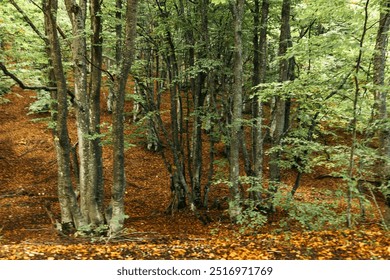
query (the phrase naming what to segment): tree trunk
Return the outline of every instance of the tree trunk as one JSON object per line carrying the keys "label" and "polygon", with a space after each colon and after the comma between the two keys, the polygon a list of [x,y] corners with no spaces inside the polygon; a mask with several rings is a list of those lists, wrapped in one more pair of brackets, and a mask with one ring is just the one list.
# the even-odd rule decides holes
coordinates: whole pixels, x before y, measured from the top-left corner
{"label": "tree trunk", "polygon": [[[90,148],[89,172],[91,180],[91,192],[90,196],[94,196],[98,207],[99,214],[103,212],[104,185],[103,178],[103,172],[102,149],[100,135],[100,106],[102,71],[102,42],[103,44],[102,33],[101,4],[101,0],[91,0],[90,6],[91,28],[92,32],[91,41],[91,71],[89,85],[89,106],[90,110],[89,115],[90,134],[94,136],[91,140],[89,150]],[[99,220],[100,224],[102,218],[100,215]]]}
{"label": "tree trunk", "polygon": [[[283,0],[281,18],[282,21],[281,26],[279,46],[279,57],[281,57],[279,67],[279,81],[284,82],[290,80],[292,67],[291,59],[282,58],[287,52],[289,46],[291,46],[290,21],[291,0]],[[276,96],[274,99],[272,111],[271,125],[270,129],[271,143],[272,147],[276,147],[281,144],[282,137],[286,127],[286,110],[288,106],[286,107],[286,98],[281,96]],[[281,156],[280,151],[275,151],[270,154],[270,162],[269,164],[271,186],[275,192],[280,181],[281,178],[279,161]]]}
{"label": "tree trunk", "polygon": [[80,211],[72,184],[71,180],[70,159],[70,148],[69,137],[67,127],[67,89],[65,77],[63,69],[60,46],[57,33],[57,28],[56,18],[58,6],[57,0],[44,0],[43,2],[45,25],[46,32],[50,43],[50,57],[57,87],[56,102],[53,109],[54,113],[53,118],[56,124],[54,131],[54,142],[57,156],[58,172],[58,191],[61,213],[61,224],[66,225],[73,224],[79,230],[87,224]]}
{"label": "tree trunk", "polygon": [[[384,124],[386,123],[388,117],[387,108],[387,91],[382,89],[384,85],[385,81],[386,58],[388,39],[388,34],[390,27],[390,0],[385,0],[382,4],[381,8],[383,9],[380,14],[379,26],[376,39],[375,50],[373,61],[373,82],[376,88],[375,91],[375,113],[377,118]],[[380,155],[386,158],[390,158],[390,132],[386,125],[383,125],[387,128],[381,128],[379,133],[380,147]],[[386,185],[390,178],[390,165],[385,162],[381,171],[381,175]],[[388,208],[387,211],[390,212],[390,194],[385,195]]]}
{"label": "tree trunk", "polygon": [[[201,116],[206,95],[207,95],[205,84],[207,74],[202,71],[197,74],[194,91],[194,122],[192,142],[192,171],[193,175],[192,178],[194,202],[196,206],[202,205],[201,188],[202,169],[203,165],[202,156],[202,121]],[[198,60],[202,60],[207,58],[208,51],[207,51],[209,42],[208,31],[208,15],[207,17],[209,0],[201,0],[198,4],[198,12],[201,18],[200,27],[201,32],[199,40],[200,44],[199,49],[196,50]]]}
{"label": "tree trunk", "polygon": [[243,75],[243,65],[242,52],[243,48],[242,43],[242,24],[244,12],[244,8],[245,0],[238,0],[232,2],[232,9],[234,21],[234,71],[233,69],[234,81],[232,91],[232,97],[233,101],[232,110],[232,118],[230,136],[230,152],[229,156],[230,166],[230,179],[229,177],[230,185],[230,191],[231,201],[229,209],[230,219],[235,220],[241,211],[241,207],[239,204],[240,197],[239,186],[239,177],[240,173],[239,162],[239,153],[241,145],[240,141],[240,137],[242,121],[242,97]]}
{"label": "tree trunk", "polygon": [[109,224],[111,233],[116,233],[122,229],[123,227],[125,215],[124,210],[125,174],[124,153],[124,112],[125,92],[128,78],[131,67],[134,60],[135,52],[135,46],[137,19],[137,8],[138,0],[127,0],[125,36],[122,56],[122,60],[119,73],[115,82],[113,92],[114,96],[113,113],[113,169],[113,182],[110,206],[112,209],[112,215]]}
{"label": "tree trunk", "polygon": [[[115,71],[114,69],[115,77],[119,69],[122,57],[122,47],[123,49],[122,42],[122,21],[121,23],[122,18],[122,14],[123,0],[116,0],[115,5],[116,10],[115,15],[116,21],[117,19],[117,23],[115,26],[116,43],[115,44],[115,67],[114,65]],[[113,103],[114,95],[113,90],[114,84],[113,86],[114,81],[111,81],[109,88],[109,92],[107,100],[107,109],[109,113],[112,113],[113,107]]]}
{"label": "tree trunk", "polygon": [[[255,7],[253,12],[254,20],[254,35],[253,39],[254,47],[254,56],[253,61],[254,69],[252,81],[252,85],[255,86],[265,82],[267,62],[267,32],[268,24],[269,0],[263,0],[261,8],[261,18],[259,18],[260,10],[260,5],[259,0],[255,0]],[[263,116],[262,113],[262,102],[258,95],[255,95],[252,101],[252,116],[253,120],[252,135],[252,148],[253,170],[253,174],[255,181],[252,187],[255,189],[250,192],[251,199],[259,200],[261,195],[262,176],[263,174],[262,170],[263,160],[263,144],[262,121]]]}
{"label": "tree trunk", "polygon": [[94,179],[90,171],[96,171],[98,163],[96,161],[96,152],[90,149],[95,146],[91,142],[92,135],[90,129],[90,102],[88,94],[87,60],[86,28],[85,24],[87,9],[87,0],[81,0],[78,5],[75,0],[65,0],[66,7],[72,26],[72,48],[73,66],[75,85],[75,106],[77,125],[79,164],[79,176],[80,206],[82,214],[91,225],[100,225],[103,221],[103,217],[99,209],[96,198],[97,186],[92,184]]}

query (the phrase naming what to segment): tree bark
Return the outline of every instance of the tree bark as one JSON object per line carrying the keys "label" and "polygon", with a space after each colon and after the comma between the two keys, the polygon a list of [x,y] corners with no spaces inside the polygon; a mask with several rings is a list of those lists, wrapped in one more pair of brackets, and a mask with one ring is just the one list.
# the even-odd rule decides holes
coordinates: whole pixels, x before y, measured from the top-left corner
{"label": "tree bark", "polygon": [[61,224],[66,225],[73,224],[77,229],[81,229],[87,224],[79,209],[75,193],[72,186],[70,164],[70,148],[69,137],[67,127],[67,89],[65,76],[63,70],[62,60],[60,46],[56,26],[57,28],[56,18],[58,6],[57,0],[44,0],[43,2],[45,25],[46,32],[50,43],[50,58],[52,63],[55,80],[57,86],[56,103],[53,111],[55,111],[53,118],[56,124],[54,131],[54,142],[57,156],[58,172],[58,191],[61,213]]}
{"label": "tree bark", "polygon": [[242,53],[243,49],[242,40],[242,25],[244,10],[245,0],[239,0],[231,2],[234,21],[234,68],[233,73],[234,77],[234,81],[232,89],[232,97],[233,101],[232,110],[232,118],[230,136],[230,149],[229,160],[230,164],[229,173],[231,203],[229,209],[230,218],[235,221],[241,210],[239,203],[240,198],[239,185],[240,166],[239,163],[239,153],[241,145],[240,141],[240,137],[242,121],[242,105],[243,67],[243,62]]}
{"label": "tree bark", "polygon": [[[388,41],[388,34],[390,27],[390,0],[386,0],[382,1],[380,17],[378,30],[376,39],[375,50],[373,60],[373,82],[376,88],[375,91],[375,117],[379,119],[384,125],[388,117],[387,106],[387,91],[383,89],[385,82],[386,57]],[[380,151],[380,155],[386,158],[390,158],[390,132],[388,128],[380,128],[379,135]],[[385,162],[381,171],[381,175],[386,185],[389,180],[390,176],[390,165]],[[386,194],[386,202],[390,213],[390,194]]]}
{"label": "tree bark", "polygon": [[86,59],[87,55],[86,32],[86,26],[87,0],[80,0],[78,3],[74,0],[65,0],[66,7],[72,26],[72,48],[73,66],[75,85],[75,106],[77,125],[79,164],[79,172],[80,176],[79,180],[80,204],[81,211],[88,222],[93,225],[98,225],[102,223],[104,219],[99,209],[96,198],[97,185],[93,185],[94,178],[92,178],[91,170],[96,170],[97,162],[95,162],[96,152],[90,149],[94,147],[91,141],[92,135],[90,129],[90,97],[88,94],[88,86],[87,63]]}
{"label": "tree bark", "polygon": [[109,224],[111,233],[118,233],[123,227],[125,215],[124,210],[125,175],[124,150],[124,111],[125,93],[127,82],[131,67],[133,63],[135,54],[135,46],[137,19],[137,10],[138,0],[127,0],[125,35],[120,70],[114,84],[114,88],[113,92],[114,96],[113,113],[113,159],[113,182],[110,206],[112,209],[112,215]]}
{"label": "tree bark", "polygon": [[[267,34],[268,24],[269,0],[263,0],[261,7],[261,18],[259,17],[260,11],[260,5],[259,0],[255,0],[255,5],[253,13],[254,19],[254,35],[253,39],[254,47],[254,56],[253,60],[254,70],[252,81],[252,86],[256,86],[265,82],[267,62]],[[255,200],[259,200],[261,195],[260,187],[261,190],[263,171],[262,172],[263,164],[263,144],[262,121],[263,116],[262,107],[263,105],[261,99],[258,95],[255,95],[252,101],[252,116],[253,120],[252,133],[252,148],[253,170],[254,182],[253,186],[254,190],[250,194],[251,198]]]}
{"label": "tree bark", "polygon": [[[194,91],[194,122],[192,142],[192,164],[191,164],[193,176],[192,177],[192,183],[194,202],[196,206],[202,206],[201,187],[202,169],[203,165],[202,154],[203,145],[202,140],[202,121],[201,116],[206,95],[207,95],[205,85],[207,74],[202,71],[197,74]],[[207,17],[209,0],[201,0],[198,4],[198,13],[201,19],[200,24],[200,28],[201,32],[199,40],[200,44],[199,49],[196,50],[198,60],[206,59],[208,52],[207,50],[209,42],[208,33],[208,15]]]}
{"label": "tree bark", "polygon": [[104,183],[103,172],[102,150],[100,134],[100,107],[102,72],[102,42],[103,44],[102,33],[101,2],[100,0],[91,0],[90,7],[91,28],[92,32],[91,41],[91,70],[89,84],[89,116],[90,134],[96,136],[91,138],[89,150],[90,149],[89,171],[91,183],[91,192],[89,195],[95,198],[99,214],[103,212]]}
{"label": "tree bark", "polygon": [[[292,61],[289,59],[283,58],[291,44],[290,23],[291,0],[283,0],[281,16],[282,21],[281,26],[279,44],[279,55],[280,59],[279,70],[279,82],[284,82],[291,79],[292,71]],[[289,106],[286,106],[286,98],[282,96],[276,96],[273,103],[271,123],[270,133],[271,139],[271,146],[276,147],[281,144],[282,137],[286,127],[286,110]],[[280,167],[279,163],[281,154],[280,151],[275,151],[270,154],[270,161],[269,165],[270,173],[270,180],[275,192],[276,191],[277,185],[281,180]]]}

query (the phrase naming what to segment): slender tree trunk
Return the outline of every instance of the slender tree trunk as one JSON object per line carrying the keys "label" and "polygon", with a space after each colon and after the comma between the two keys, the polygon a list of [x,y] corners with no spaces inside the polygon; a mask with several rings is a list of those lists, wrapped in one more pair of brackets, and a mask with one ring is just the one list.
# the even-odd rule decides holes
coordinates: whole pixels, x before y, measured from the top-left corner
{"label": "slender tree trunk", "polygon": [[137,10],[138,0],[127,0],[125,36],[122,57],[122,61],[118,75],[114,85],[113,126],[113,182],[110,206],[112,210],[112,215],[109,224],[111,233],[115,233],[121,230],[123,227],[125,215],[124,210],[125,174],[124,151],[124,112],[125,92],[128,78],[131,67],[134,60],[135,52],[135,46],[137,19]]}
{"label": "slender tree trunk", "polygon": [[348,227],[352,227],[352,201],[354,190],[357,186],[357,183],[354,177],[355,163],[355,158],[357,143],[357,125],[358,107],[358,103],[360,96],[360,89],[361,91],[358,75],[361,69],[361,65],[363,57],[363,53],[364,41],[366,37],[367,33],[367,25],[369,16],[368,11],[370,0],[365,1],[365,16],[364,20],[363,29],[359,42],[359,50],[358,57],[356,61],[354,77],[353,79],[355,88],[354,91],[353,106],[352,131],[351,135],[352,141],[349,158],[348,176],[347,201],[346,218]]}
{"label": "slender tree trunk", "polygon": [[[168,26],[165,26],[164,40],[166,45],[166,49],[164,56],[167,68],[170,99],[171,136],[168,141],[172,152],[173,161],[172,168],[170,168],[171,178],[171,182],[172,200],[168,209],[175,210],[185,208],[187,205],[187,198],[190,200],[191,209],[195,210],[195,206],[186,181],[185,173],[185,169],[182,135],[182,121],[181,119],[182,113],[179,84],[177,79],[179,74],[179,69],[174,42],[171,31]],[[169,13],[166,8],[165,2],[155,0],[160,12],[160,16],[163,21],[167,21],[169,18]]]}
{"label": "slender tree trunk", "polygon": [[[273,103],[271,125],[270,132],[272,148],[281,144],[282,137],[285,130],[286,122],[286,102],[285,97],[280,96],[276,96]],[[290,26],[290,20],[291,0],[283,0],[281,17],[282,21],[281,26],[279,46],[279,57],[283,57],[287,52],[288,48],[291,43]],[[270,173],[270,178],[273,190],[276,191],[277,185],[280,181],[281,178],[279,161],[281,156],[280,151],[275,151],[270,154],[270,161],[269,165]],[[290,80],[291,72],[291,61],[285,58],[281,58],[279,68],[279,81],[284,82]]]}
{"label": "slender tree trunk", "polygon": [[[115,15],[117,22],[115,26],[116,43],[115,44],[115,65],[114,67],[115,77],[119,69],[122,57],[122,36],[122,16],[123,0],[116,0],[115,5],[116,10]],[[111,83],[109,89],[109,94],[107,100],[107,109],[109,113],[112,113],[113,107],[113,103],[114,95],[113,90],[114,84],[113,86],[114,81],[111,81]]]}
{"label": "slender tree trunk", "polygon": [[67,89],[65,77],[63,69],[60,46],[56,27],[57,27],[56,19],[58,6],[57,0],[44,0],[43,5],[46,31],[50,45],[50,57],[57,87],[56,101],[53,118],[56,124],[54,131],[54,142],[57,156],[58,172],[58,191],[61,213],[61,222],[65,227],[72,223],[78,230],[87,224],[79,209],[75,193],[72,186],[70,164],[70,148],[69,137],[67,127]]}
{"label": "slender tree trunk", "polygon": [[239,176],[240,172],[239,163],[239,153],[241,145],[240,141],[240,137],[242,121],[242,97],[243,75],[243,65],[242,52],[243,48],[242,41],[242,24],[244,13],[245,0],[238,0],[236,1],[232,1],[232,8],[234,20],[234,77],[234,82],[232,90],[233,107],[232,108],[232,118],[230,136],[230,153],[229,157],[230,165],[230,189],[231,203],[229,209],[229,213],[232,220],[235,220],[242,210],[238,203],[240,198],[239,185]]}
{"label": "slender tree trunk", "polygon": [[100,107],[102,71],[101,71],[103,55],[102,54],[102,45],[103,41],[102,36],[102,31],[101,4],[101,0],[91,0],[90,6],[91,28],[92,32],[91,41],[91,71],[89,85],[89,107],[90,111],[89,114],[90,134],[94,136],[90,142],[90,150],[89,171],[91,183],[91,193],[88,195],[95,198],[98,208],[95,214],[97,222],[101,223],[103,219],[102,215],[103,211],[104,186],[103,177],[103,170],[102,151],[100,135]]}
{"label": "slender tree trunk", "polygon": [[[192,179],[193,187],[193,192],[194,202],[196,206],[202,205],[201,190],[202,166],[203,166],[202,155],[203,144],[202,141],[202,122],[201,115],[206,95],[207,95],[205,85],[207,74],[203,72],[197,73],[194,95],[194,109],[195,111],[192,144],[193,142],[192,153],[193,154],[192,161],[193,181]],[[200,28],[201,32],[199,40],[200,44],[199,49],[197,49],[197,56],[199,60],[206,59],[208,52],[207,50],[209,42],[208,31],[208,10],[209,0],[201,0],[198,4],[197,9],[201,19]]]}
{"label": "slender tree trunk", "polygon": [[[254,19],[254,36],[253,40],[254,46],[254,60],[253,58],[254,71],[252,81],[252,85],[255,86],[265,82],[267,62],[267,32],[268,24],[269,0],[263,0],[261,7],[261,18],[259,17],[260,11],[260,5],[259,0],[255,0],[255,5],[253,13]],[[252,116],[253,120],[252,135],[252,148],[253,170],[253,174],[255,181],[253,185],[254,189],[250,194],[253,200],[260,200],[261,191],[257,189],[261,187],[262,181],[263,149],[262,116],[262,102],[258,95],[255,95],[252,102]]]}

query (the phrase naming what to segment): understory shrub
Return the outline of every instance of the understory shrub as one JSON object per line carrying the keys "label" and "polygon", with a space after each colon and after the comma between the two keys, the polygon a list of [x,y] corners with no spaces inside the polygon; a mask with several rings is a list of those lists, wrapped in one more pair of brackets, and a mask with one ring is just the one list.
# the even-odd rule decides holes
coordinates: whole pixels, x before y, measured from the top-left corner
{"label": "understory shrub", "polygon": [[284,229],[289,229],[292,224],[298,224],[302,229],[309,230],[313,230],[336,229],[345,226],[345,215],[340,212],[339,200],[342,196],[342,192],[338,191],[334,192],[327,190],[318,193],[317,197],[312,201],[298,201],[292,198],[290,194],[286,195],[278,192],[275,197],[275,206],[283,209],[287,214],[280,222],[280,226]]}

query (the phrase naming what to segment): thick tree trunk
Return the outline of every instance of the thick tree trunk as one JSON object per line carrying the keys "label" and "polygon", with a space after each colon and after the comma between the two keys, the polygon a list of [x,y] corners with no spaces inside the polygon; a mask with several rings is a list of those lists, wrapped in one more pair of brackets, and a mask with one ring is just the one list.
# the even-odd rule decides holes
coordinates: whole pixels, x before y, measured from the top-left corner
{"label": "thick tree trunk", "polygon": [[[373,80],[375,86],[377,87],[375,91],[375,111],[376,117],[384,123],[386,122],[388,117],[387,106],[387,91],[382,89],[384,85],[385,81],[386,57],[388,41],[388,34],[390,27],[390,1],[387,0],[382,2],[382,10],[380,16],[379,26],[376,39],[375,50],[373,61],[374,75]],[[382,157],[390,158],[390,132],[386,125],[386,128],[381,128],[379,134],[380,146],[380,153]],[[381,171],[384,182],[386,185],[390,179],[390,165],[385,162]],[[386,199],[388,208],[387,210],[390,214],[390,194],[387,194]],[[390,225],[390,218],[388,222]]]}
{"label": "thick tree trunk", "polygon": [[72,26],[72,48],[73,66],[75,85],[75,106],[77,125],[79,164],[79,175],[80,207],[82,213],[89,223],[93,225],[100,225],[103,221],[103,217],[99,209],[96,198],[97,185],[93,185],[94,177],[93,179],[90,170],[97,171],[96,152],[90,149],[95,147],[91,141],[90,120],[90,103],[88,93],[87,60],[86,28],[85,24],[87,9],[87,0],[82,0],[78,3],[74,0],[65,0],[66,7]]}

